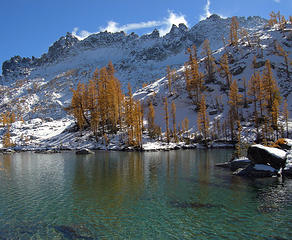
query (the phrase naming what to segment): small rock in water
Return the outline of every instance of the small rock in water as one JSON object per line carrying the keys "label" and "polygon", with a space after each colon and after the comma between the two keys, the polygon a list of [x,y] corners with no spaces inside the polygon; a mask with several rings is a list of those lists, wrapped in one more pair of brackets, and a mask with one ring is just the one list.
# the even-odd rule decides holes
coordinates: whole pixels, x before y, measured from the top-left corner
{"label": "small rock in water", "polygon": [[76,154],[94,154],[94,152],[88,149],[84,148],[85,149],[78,150],[77,149]]}
{"label": "small rock in water", "polygon": [[239,158],[241,159],[236,159],[230,162],[230,169],[233,171],[235,171],[240,168],[244,168],[248,166],[251,162],[249,159],[245,158]]}

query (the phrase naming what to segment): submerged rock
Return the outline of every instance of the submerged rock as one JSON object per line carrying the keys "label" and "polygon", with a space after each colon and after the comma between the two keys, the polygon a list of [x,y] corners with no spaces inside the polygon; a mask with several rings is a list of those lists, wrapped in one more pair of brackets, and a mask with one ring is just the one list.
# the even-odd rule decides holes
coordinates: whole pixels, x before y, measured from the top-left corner
{"label": "submerged rock", "polygon": [[240,159],[236,159],[232,161],[221,163],[216,164],[217,167],[227,168],[232,170],[233,171],[234,171],[240,168],[244,168],[248,166],[251,162],[248,158],[238,158]]}
{"label": "submerged rock", "polygon": [[276,176],[278,175],[278,171],[272,167],[267,165],[261,164],[254,164],[256,165],[250,164],[248,167],[244,168],[240,168],[236,171],[233,174],[233,175],[245,177],[260,178],[271,177]]}
{"label": "submerged rock", "polygon": [[230,168],[230,162],[222,162],[224,163],[220,163],[216,164],[217,167],[228,168]]}
{"label": "submerged rock", "polygon": [[278,170],[284,167],[286,162],[287,155],[285,151],[280,149],[270,147],[266,147],[262,145],[258,144],[249,147],[248,150],[247,157],[255,164],[262,164],[269,165],[274,168]]}
{"label": "submerged rock", "polygon": [[172,207],[181,208],[198,208],[196,209],[203,208],[213,208],[217,207],[220,208],[224,206],[213,204],[208,203],[192,202],[187,202],[183,201],[185,202],[174,201],[170,201],[170,203]]}
{"label": "submerged rock", "polygon": [[94,154],[94,152],[88,149],[84,148],[84,149],[77,150],[76,153],[77,154]]}
{"label": "submerged rock", "polygon": [[70,239],[85,239],[90,240],[94,238],[83,236],[81,236],[73,227],[64,225],[59,225],[61,226],[55,226],[54,229],[58,232],[62,233],[65,238]]}
{"label": "submerged rock", "polygon": [[230,169],[233,171],[235,171],[240,168],[244,168],[248,166],[251,162],[248,158],[241,158],[237,159],[234,159],[234,160],[230,162]]}

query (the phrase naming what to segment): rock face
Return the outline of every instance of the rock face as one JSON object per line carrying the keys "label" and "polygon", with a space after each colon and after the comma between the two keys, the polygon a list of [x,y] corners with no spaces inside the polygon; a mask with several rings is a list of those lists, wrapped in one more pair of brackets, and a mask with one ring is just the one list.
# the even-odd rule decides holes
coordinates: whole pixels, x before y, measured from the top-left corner
{"label": "rock face", "polygon": [[278,170],[281,168],[285,167],[286,161],[286,152],[282,150],[274,148],[268,147],[262,146],[264,145],[256,144],[258,145],[253,145],[248,148],[247,158],[251,160],[253,164],[262,164],[269,165],[274,168]]}

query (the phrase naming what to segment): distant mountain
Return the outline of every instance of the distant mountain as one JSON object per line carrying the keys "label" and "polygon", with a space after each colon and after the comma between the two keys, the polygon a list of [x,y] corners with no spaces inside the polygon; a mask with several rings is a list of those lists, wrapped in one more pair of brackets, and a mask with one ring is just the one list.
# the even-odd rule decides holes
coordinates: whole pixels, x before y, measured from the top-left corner
{"label": "distant mountain", "polygon": [[[136,88],[141,86],[143,82],[148,82],[163,76],[166,65],[180,66],[185,60],[185,52],[186,48],[194,44],[199,47],[206,38],[210,40],[212,49],[218,49],[223,45],[222,38],[228,39],[230,18],[225,19],[221,18],[217,15],[213,15],[189,29],[183,23],[178,26],[173,25],[169,33],[162,37],[159,36],[159,32],[155,29],[151,34],[147,34],[140,37],[133,33],[128,35],[123,32],[114,33],[104,32],[93,34],[85,39],[80,41],[70,33],[68,33],[52,44],[47,53],[43,54],[40,58],[29,58],[16,56],[3,63],[2,68],[2,82],[6,84],[22,78],[27,78],[44,77],[48,81],[57,75],[70,70],[74,69],[80,72],[86,71],[90,75],[96,67],[100,68],[106,65],[108,61],[112,61],[117,71],[117,74],[121,81],[126,85],[128,81]],[[244,18],[238,18],[240,26],[250,31],[254,31],[264,26],[268,22],[264,19],[259,17],[254,17]]]}
{"label": "distant mountain", "polygon": [[[87,82],[92,76],[95,69],[106,66],[110,60],[115,65],[116,75],[120,80],[124,89],[129,81],[136,91],[134,97],[142,102],[147,114],[147,103],[151,100],[154,105],[156,113],[155,121],[164,130],[163,107],[163,98],[167,97],[170,105],[173,100],[177,107],[177,121],[178,125],[186,116],[189,120],[189,127],[192,133],[196,131],[197,110],[187,94],[184,73],[184,64],[188,58],[186,52],[187,48],[195,44],[198,50],[200,72],[206,72],[203,65],[202,44],[205,39],[209,39],[216,65],[219,66],[219,60],[224,53],[228,54],[230,71],[233,79],[237,80],[240,92],[244,95],[244,79],[249,80],[255,69],[250,65],[256,55],[256,71],[263,72],[265,60],[270,60],[274,76],[280,88],[282,98],[287,98],[289,111],[292,112],[292,73],[291,64],[288,68],[290,75],[288,76],[283,57],[277,53],[276,44],[280,44],[292,60],[292,24],[287,24],[286,29],[280,31],[277,27],[266,27],[267,20],[259,17],[238,17],[239,27],[248,30],[251,46],[247,43],[247,39],[241,39],[237,48],[228,44],[231,18],[223,19],[215,14],[188,29],[183,23],[178,26],[173,25],[171,31],[161,38],[157,29],[150,34],[139,36],[133,33],[128,35],[123,32],[115,33],[103,32],[91,35],[83,40],[79,40],[70,33],[56,41],[49,49],[47,53],[38,58],[24,58],[17,56],[3,63],[0,90],[0,112],[11,111],[29,121],[22,125],[16,122],[12,128],[13,142],[20,143],[25,141],[19,137],[28,134],[31,143],[45,144],[40,140],[45,140],[48,145],[63,144],[67,141],[67,146],[76,148],[87,144],[80,142],[80,137],[71,138],[70,132],[60,133],[73,122],[63,108],[70,105],[72,94],[71,88],[76,88],[78,82]],[[217,71],[214,81],[206,83],[204,94],[206,95],[207,111],[211,122],[217,119],[224,119],[227,115],[228,90],[224,85],[225,79]],[[243,118],[243,137],[254,139],[255,133],[251,123],[253,109],[249,102],[249,108],[243,108],[241,114]],[[177,77],[172,86],[174,90],[171,94],[168,89],[166,74],[167,65],[177,69]],[[97,142],[90,140],[93,148]],[[111,146],[116,148],[116,143]],[[148,84],[142,88],[142,84]]]}

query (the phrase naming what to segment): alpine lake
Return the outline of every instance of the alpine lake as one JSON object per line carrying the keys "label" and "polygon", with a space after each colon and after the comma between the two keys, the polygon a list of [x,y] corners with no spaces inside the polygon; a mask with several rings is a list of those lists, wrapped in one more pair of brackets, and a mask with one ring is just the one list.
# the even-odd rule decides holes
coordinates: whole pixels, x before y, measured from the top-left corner
{"label": "alpine lake", "polygon": [[284,180],[280,178],[250,179],[233,176],[229,170],[216,167],[214,164],[230,160],[233,150],[228,149],[215,149],[211,150],[184,150],[152,152],[116,152],[98,151],[89,155],[77,155],[73,152],[65,152],[53,154],[41,154],[26,152],[0,155],[0,239],[130,239],[278,239],[292,239],[292,180]]}

